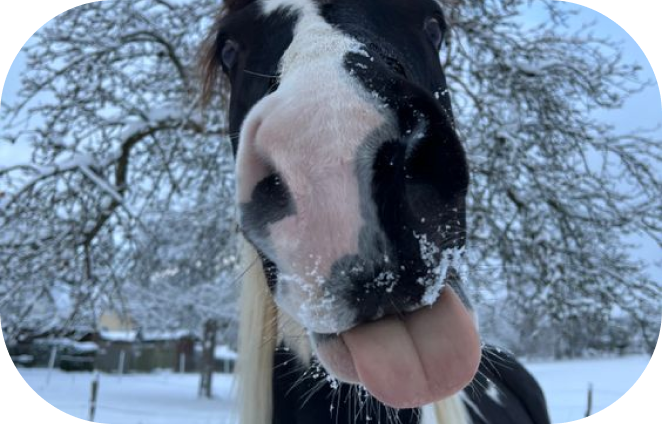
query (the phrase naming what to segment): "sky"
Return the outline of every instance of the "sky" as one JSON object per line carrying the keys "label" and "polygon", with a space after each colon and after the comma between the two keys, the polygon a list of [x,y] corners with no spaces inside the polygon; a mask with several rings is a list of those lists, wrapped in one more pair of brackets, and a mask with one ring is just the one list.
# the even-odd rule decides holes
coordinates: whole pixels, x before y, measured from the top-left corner
{"label": "sky", "polygon": [[[12,145],[0,139],[0,168],[18,163],[23,163],[29,161],[30,157],[30,148],[28,144]],[[15,97],[17,91],[20,86],[20,76],[25,66],[25,60],[20,53],[14,61],[5,81],[2,93],[2,103],[11,103]]]}
{"label": "sky", "polygon": [[[598,113],[598,117],[616,125],[620,131],[626,132],[643,128],[651,128],[662,125],[662,103],[659,89],[656,85],[630,98],[622,110],[612,111],[602,111]],[[579,10],[579,14],[570,22],[571,26],[579,27],[582,23],[595,22],[594,34],[608,36],[623,43],[624,60],[639,63],[643,68],[642,75],[644,79],[655,81],[655,76],[645,55],[634,40],[618,25],[599,13],[587,8],[568,3],[564,3],[566,7]],[[661,261],[659,248],[654,241],[646,237],[640,237],[630,240],[641,246],[634,254],[649,264],[649,273],[658,280],[662,274],[662,264],[655,265],[655,261]],[[0,167],[30,161],[30,146],[26,144],[12,145],[0,140]],[[12,102],[20,85],[20,76],[25,67],[25,62],[23,57],[20,53],[15,60],[8,74],[2,94],[2,102]],[[524,18],[533,23],[545,18],[542,9],[537,6],[532,6]],[[657,132],[662,141],[662,130]]]}
{"label": "sky", "polygon": [[[631,97],[626,103],[624,109],[609,111],[600,111],[595,115],[600,119],[614,124],[619,131],[625,132],[662,127],[662,102],[658,83],[646,90]],[[642,79],[656,81],[655,75],[644,53],[639,46],[626,31],[610,19],[599,13],[585,7],[566,3],[569,8],[580,10],[578,15],[571,23],[578,27],[587,22],[596,21],[595,34],[608,36],[623,43],[624,60],[640,64],[643,68]],[[632,237],[629,241],[639,246],[634,255],[648,264],[648,273],[659,282],[662,276],[662,256],[659,248],[655,241],[646,236]],[[662,141],[662,129],[656,132],[658,139]],[[535,19],[539,12],[533,9],[531,18]],[[659,168],[657,172],[662,172]]]}

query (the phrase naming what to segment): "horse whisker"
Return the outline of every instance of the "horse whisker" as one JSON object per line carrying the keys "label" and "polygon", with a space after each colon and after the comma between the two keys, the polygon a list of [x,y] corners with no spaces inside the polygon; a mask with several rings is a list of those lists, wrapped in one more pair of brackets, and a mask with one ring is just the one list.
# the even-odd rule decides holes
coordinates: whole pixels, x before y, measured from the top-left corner
{"label": "horse whisker", "polygon": [[266,78],[272,79],[273,78],[279,78],[279,76],[277,75],[272,75],[258,72],[245,69],[244,72],[250,75]]}

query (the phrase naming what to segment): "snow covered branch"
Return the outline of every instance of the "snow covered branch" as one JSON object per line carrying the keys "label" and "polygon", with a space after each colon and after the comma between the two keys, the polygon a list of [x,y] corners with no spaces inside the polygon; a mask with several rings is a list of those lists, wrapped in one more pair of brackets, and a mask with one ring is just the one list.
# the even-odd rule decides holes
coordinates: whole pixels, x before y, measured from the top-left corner
{"label": "snow covered branch", "polygon": [[[0,309],[4,326],[16,331],[29,329],[58,330],[77,325],[96,325],[96,316],[111,309],[129,315],[144,328],[185,325],[194,330],[210,317],[228,319],[233,313],[227,285],[235,274],[232,196],[233,186],[231,148],[225,137],[225,118],[219,105],[202,112],[196,82],[195,59],[204,21],[214,16],[218,5],[212,0],[193,3],[141,0],[134,2],[107,1],[88,4],[64,13],[39,31],[24,52],[27,63],[19,96],[14,103],[3,104],[3,138],[30,144],[33,148],[32,162],[0,168]],[[170,264],[157,265],[157,252],[183,248],[173,279],[154,278],[170,268]],[[181,241],[197,233],[200,249],[191,243],[182,248]],[[165,215],[178,213],[174,221],[164,226]],[[191,314],[191,306],[199,303],[199,311]],[[205,273],[191,271],[205,266]],[[182,318],[178,323],[170,319],[176,315]],[[67,295],[53,296],[64,289]]]}

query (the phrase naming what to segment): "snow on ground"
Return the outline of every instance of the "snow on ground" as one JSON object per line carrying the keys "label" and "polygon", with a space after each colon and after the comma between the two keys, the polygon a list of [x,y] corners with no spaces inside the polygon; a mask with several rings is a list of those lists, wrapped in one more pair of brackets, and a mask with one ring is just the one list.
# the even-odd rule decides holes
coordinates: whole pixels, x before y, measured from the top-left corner
{"label": "snow on ground", "polygon": [[[121,376],[101,374],[96,422],[111,424],[231,424],[231,398],[232,376],[219,374],[214,375],[214,400],[197,399],[198,374],[159,373]],[[622,358],[581,360],[557,362],[526,362],[527,367],[541,383],[545,392],[554,424],[562,423],[582,418],[586,408],[588,386],[592,383],[594,390],[594,413],[605,408],[620,398],[639,378],[648,364],[649,356],[633,356]],[[66,373],[56,370],[52,372],[49,379],[47,369],[23,369],[19,371],[29,385],[44,399],[63,411],[80,418],[87,418],[90,387],[93,373]]]}
{"label": "snow on ground", "polygon": [[[176,374],[169,372],[164,373],[121,375],[100,374],[97,409],[95,422],[113,424],[230,424],[231,408],[230,393],[232,385],[232,377],[228,375],[216,374],[213,380],[214,398],[210,400],[197,398],[199,374]],[[57,370],[53,371],[48,382],[48,371],[44,369],[29,369],[23,368],[18,370],[28,384],[44,399],[62,411],[79,418],[88,419],[88,413],[91,382],[94,374],[82,372],[67,373]]]}
{"label": "snow on ground", "polygon": [[630,356],[621,358],[593,359],[552,362],[527,362],[526,367],[538,380],[544,390],[553,423],[563,423],[583,418],[587,408],[587,396],[589,384],[593,385],[593,404],[592,413],[596,413],[609,406],[625,394],[636,382],[643,373],[650,360],[650,356]]}

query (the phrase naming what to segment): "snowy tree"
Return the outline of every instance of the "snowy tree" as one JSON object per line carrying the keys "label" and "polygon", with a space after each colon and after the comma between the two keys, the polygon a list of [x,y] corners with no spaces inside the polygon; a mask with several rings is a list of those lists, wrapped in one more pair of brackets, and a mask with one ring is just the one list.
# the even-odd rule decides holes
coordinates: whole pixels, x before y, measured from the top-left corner
{"label": "snowy tree", "polygon": [[529,3],[524,0],[449,0],[448,18],[451,30],[443,58],[461,134],[466,143],[472,172],[469,219],[469,240],[473,244],[470,276],[480,303],[496,297],[498,309],[509,303],[522,313],[512,316],[519,328],[526,329],[528,320],[537,323],[552,322],[567,335],[592,321],[608,325],[615,308],[628,312],[642,331],[657,335],[660,319],[660,281],[644,273],[645,264],[633,257],[628,237],[643,234],[662,244],[662,188],[659,171],[662,157],[662,143],[651,130],[623,134],[615,124],[597,120],[595,111],[621,108],[629,97],[653,84],[640,78],[640,66],[624,62],[618,42],[596,36],[589,25],[571,32],[566,25],[574,10],[554,1],[540,2],[549,18],[534,26],[520,15]]}
{"label": "snowy tree", "polygon": [[204,192],[204,197],[194,199],[188,209],[164,210],[156,216],[146,218],[147,222],[154,219],[149,228],[163,228],[165,231],[154,231],[152,236],[144,236],[136,253],[138,259],[131,276],[136,283],[124,288],[122,308],[131,311],[130,316],[138,322],[158,329],[187,330],[194,333],[201,333],[203,325],[210,317],[226,325],[220,339],[226,344],[234,344],[233,334],[236,329],[236,314],[234,301],[238,296],[237,256],[234,251],[236,226],[232,217],[234,209],[232,203],[219,204],[218,198],[228,198],[228,194],[216,193]]}
{"label": "snowy tree", "polygon": [[[197,316],[200,332],[205,318],[226,315],[228,297],[220,287],[234,274],[234,250],[229,229],[233,222],[231,156],[220,106],[203,113],[199,105],[195,63],[199,40],[218,7],[216,1],[176,2],[143,0],[134,2],[110,1],[91,3],[66,12],[39,30],[24,50],[27,65],[18,99],[3,108],[3,142],[28,142],[34,148],[32,162],[0,169],[0,312],[7,330],[29,327],[39,332],[81,324],[93,326],[98,314],[110,308],[142,319],[141,326],[166,326],[176,323],[192,327]],[[68,314],[46,313],[59,310],[54,292],[64,285],[68,291]],[[183,275],[182,258],[189,260],[188,270],[207,266],[199,275]],[[35,315],[34,304],[53,304]],[[195,315],[191,315],[191,304],[201,301]],[[146,271],[147,264],[154,264],[154,269]],[[176,317],[189,316],[186,323]],[[176,279],[177,286],[166,285]]]}
{"label": "snowy tree", "polygon": [[[0,313],[6,326],[64,326],[94,321],[94,315],[105,308],[125,309],[149,326],[191,326],[213,316],[224,317],[232,308],[232,283],[242,270],[234,270],[231,154],[225,135],[223,87],[207,108],[200,108],[200,86],[195,68],[197,49],[220,5],[214,0],[141,0],[129,2],[106,0],[70,10],[40,30],[25,49],[28,64],[17,101],[3,107],[3,140],[28,142],[35,148],[31,163],[0,169]],[[662,144],[650,132],[620,133],[615,125],[597,119],[594,111],[620,108],[628,98],[650,84],[641,80],[639,67],[623,62],[618,44],[592,35],[589,27],[572,32],[564,25],[571,12],[560,2],[543,0],[549,19],[535,27],[523,19],[528,0],[445,0],[450,31],[442,55],[460,133],[466,144],[472,170],[469,218],[470,263],[468,277],[476,301],[499,310],[511,305],[513,326],[526,335],[536,323],[549,326],[570,341],[581,322],[609,326],[615,309],[629,315],[644,335],[658,334],[661,284],[646,273],[627,242],[630,236],[644,234],[662,244],[660,164]],[[65,287],[70,301],[65,314],[50,316],[34,304],[54,303]]]}

